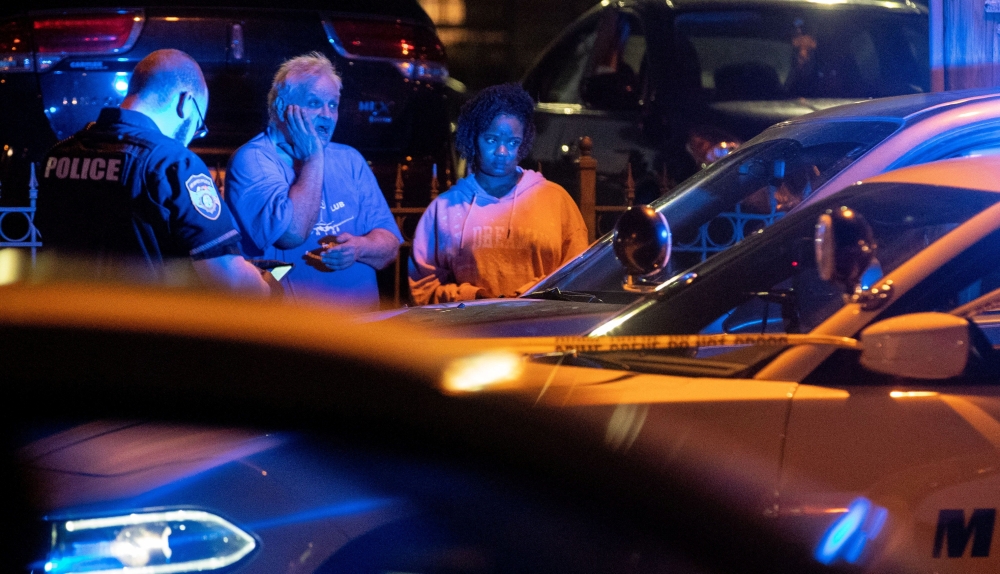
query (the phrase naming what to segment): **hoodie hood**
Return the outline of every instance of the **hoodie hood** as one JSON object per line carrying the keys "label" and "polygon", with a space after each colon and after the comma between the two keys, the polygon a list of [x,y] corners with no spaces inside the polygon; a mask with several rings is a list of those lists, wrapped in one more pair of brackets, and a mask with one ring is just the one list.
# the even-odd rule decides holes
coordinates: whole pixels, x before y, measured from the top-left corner
{"label": "hoodie hood", "polygon": [[516,195],[522,194],[531,188],[538,185],[544,181],[542,174],[532,170],[519,168],[518,169],[522,174],[520,179],[513,189],[501,198],[496,198],[488,194],[479,184],[474,173],[470,173],[456,182],[446,193],[456,193],[462,200],[470,201],[474,198],[481,198],[492,203],[497,203],[509,200],[513,201]]}

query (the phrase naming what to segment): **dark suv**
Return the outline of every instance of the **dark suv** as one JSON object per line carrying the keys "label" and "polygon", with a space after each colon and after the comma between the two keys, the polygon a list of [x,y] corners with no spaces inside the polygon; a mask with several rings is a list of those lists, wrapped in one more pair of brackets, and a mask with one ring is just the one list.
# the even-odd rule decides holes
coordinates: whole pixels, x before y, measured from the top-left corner
{"label": "dark suv", "polygon": [[598,166],[598,203],[621,204],[629,163],[637,184],[637,202],[644,203],[773,123],[841,103],[875,97],[930,91],[927,10],[906,0],[848,0],[836,3],[795,0],[605,0],[581,17],[551,44],[522,82],[537,102],[538,134],[528,166],[540,163],[546,176],[575,191],[573,160],[577,155],[577,140],[584,135],[592,137]]}
{"label": "dark suv", "polygon": [[210,105],[206,120],[210,133],[190,146],[213,168],[224,169],[230,153],[261,130],[267,122],[266,97],[275,70],[284,59],[310,51],[324,52],[334,62],[344,81],[338,126],[332,139],[357,147],[370,162],[383,190],[392,201],[398,164],[404,165],[407,204],[420,205],[428,202],[432,165],[437,163],[443,172],[450,157],[448,118],[450,92],[446,87],[447,71],[444,51],[431,21],[415,0],[286,0],[282,3],[259,0],[184,0],[90,1],[84,9],[68,1],[42,0],[21,5],[30,9],[0,8],[0,146],[0,179],[6,204],[28,186],[28,162],[39,162],[48,147],[95,120],[101,107],[120,104],[127,89],[131,70],[140,59],[158,48],[178,48],[191,54],[203,68],[210,90]]}

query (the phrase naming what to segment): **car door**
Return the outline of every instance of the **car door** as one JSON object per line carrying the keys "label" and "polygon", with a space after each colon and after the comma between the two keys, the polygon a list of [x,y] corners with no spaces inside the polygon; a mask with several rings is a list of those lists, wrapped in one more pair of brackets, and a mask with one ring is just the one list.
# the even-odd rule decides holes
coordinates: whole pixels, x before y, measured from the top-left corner
{"label": "car door", "polygon": [[525,163],[533,169],[538,162],[547,177],[564,185],[573,193],[578,193],[573,161],[578,157],[580,137],[587,136],[594,142],[593,155],[598,161],[598,204],[623,204],[627,163],[637,174],[652,166],[652,151],[644,145],[640,123],[647,82],[647,36],[639,17],[635,12],[611,5],[581,21],[549,52],[524,82],[526,89],[537,99],[536,116],[537,134],[532,155]]}
{"label": "car door", "polygon": [[[625,365],[637,360],[634,356],[619,362],[622,357],[612,358],[599,369],[589,358],[580,363],[568,357],[546,365],[542,361],[529,365],[522,379],[525,398],[537,406],[571,411],[604,437],[604,443],[611,450],[639,456],[665,472],[687,477],[730,505],[759,516],[772,510],[778,480],[785,426],[795,384],[787,381],[759,381],[750,379],[724,378],[722,360],[716,364],[718,376],[683,376],[643,373]],[[838,397],[842,391],[830,391]]]}
{"label": "car door", "polygon": [[[859,496],[886,507],[893,519],[886,524],[884,534],[870,537],[873,544],[898,544],[897,551],[934,572],[995,572],[1000,566],[1000,559],[993,543],[997,509],[1000,504],[1000,367],[1000,358],[982,329],[973,327],[969,362],[963,375],[945,380],[925,380],[872,373],[861,366],[858,351],[836,351],[808,376],[793,397],[783,455],[779,516],[816,529],[817,540],[830,522],[829,516],[840,514]],[[984,299],[993,298],[999,281],[997,235],[995,231],[942,265],[888,308],[888,315],[926,311],[944,311],[954,306],[959,317],[975,313]],[[810,389],[841,389],[845,396],[834,400],[810,400]]]}
{"label": "car door", "polygon": [[852,370],[850,380],[844,376],[844,399],[820,401],[793,398],[784,455],[780,491],[780,517],[816,528],[817,540],[834,515],[861,495],[885,506],[896,519],[877,543],[896,535],[906,543],[904,553],[939,572],[996,572],[1000,564],[998,552],[992,542],[1000,491],[1000,390],[995,381],[963,379],[944,383],[906,379],[885,380],[882,376]]}

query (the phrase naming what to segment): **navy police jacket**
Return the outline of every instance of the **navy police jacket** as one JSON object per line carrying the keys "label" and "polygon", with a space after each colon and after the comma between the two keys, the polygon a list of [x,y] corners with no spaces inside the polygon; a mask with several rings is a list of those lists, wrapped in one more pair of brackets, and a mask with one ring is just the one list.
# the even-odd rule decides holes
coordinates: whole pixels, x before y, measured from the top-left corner
{"label": "navy police jacket", "polygon": [[239,236],[227,207],[222,201],[207,168],[201,159],[179,142],[162,134],[151,118],[139,112],[116,108],[104,108],[97,121],[50,149],[41,169],[35,224],[41,234],[44,247],[62,252],[83,253],[93,258],[144,258],[154,270],[169,258],[201,259],[239,253]]}

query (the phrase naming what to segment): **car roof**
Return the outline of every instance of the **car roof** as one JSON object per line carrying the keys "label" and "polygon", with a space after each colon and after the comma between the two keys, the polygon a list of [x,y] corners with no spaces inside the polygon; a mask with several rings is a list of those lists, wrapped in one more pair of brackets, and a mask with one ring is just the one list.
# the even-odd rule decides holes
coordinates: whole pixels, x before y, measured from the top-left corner
{"label": "car roof", "polygon": [[912,122],[970,104],[992,101],[1000,101],[1000,90],[994,87],[907,95],[879,98],[844,104],[816,111],[778,124],[782,125],[820,121],[865,119],[866,120],[879,120],[886,119]]}
{"label": "car roof", "polygon": [[1000,156],[983,156],[954,158],[910,166],[888,172],[866,179],[861,183],[896,183],[929,185],[953,188],[977,190],[996,193],[1000,193]]}
{"label": "car roof", "polygon": [[0,8],[0,18],[35,11],[96,8],[196,8],[202,9],[221,8],[233,9],[304,10],[404,18],[430,22],[428,17],[416,0],[287,0],[281,3],[265,0],[207,0],[203,2],[196,0],[89,0],[85,2],[78,0],[41,0],[28,3],[10,3]]}

